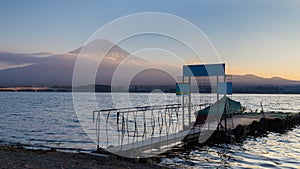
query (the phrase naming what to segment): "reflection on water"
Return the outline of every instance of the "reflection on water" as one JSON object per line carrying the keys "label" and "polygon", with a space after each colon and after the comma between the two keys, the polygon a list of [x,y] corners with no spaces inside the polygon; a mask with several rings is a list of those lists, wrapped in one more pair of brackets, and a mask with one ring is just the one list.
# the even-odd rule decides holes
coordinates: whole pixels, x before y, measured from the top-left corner
{"label": "reflection on water", "polygon": [[[15,93],[11,92],[3,93],[0,94],[0,143],[17,143],[69,148],[78,148],[88,150],[95,149],[95,143],[87,136],[82,128],[74,110],[71,93],[29,93],[25,92]],[[255,138],[248,138],[243,144],[229,145],[224,144],[211,147],[196,147],[183,153],[179,154],[174,158],[163,159],[161,163],[165,165],[190,168],[215,168],[219,167],[246,168],[272,168],[276,167],[283,168],[297,168],[300,164],[300,127],[281,135],[280,134],[270,133],[267,137]],[[300,112],[300,95],[244,95],[240,94],[231,96],[235,100],[241,101],[244,106],[250,110],[255,111],[261,109],[260,102],[263,102],[265,110]],[[131,105],[136,106],[177,103],[179,101],[175,94],[158,94],[152,93],[148,94],[136,93],[132,93],[129,100]],[[96,93],[98,108],[112,108],[114,104],[108,93]],[[87,114],[87,123],[91,118],[92,113],[91,101],[85,98],[83,93],[81,107]],[[119,107],[128,107],[128,102],[124,93],[116,94]],[[203,102],[212,101],[208,95],[199,99],[195,96],[195,100]]]}
{"label": "reflection on water", "polygon": [[224,144],[217,145],[209,147],[208,146],[198,147],[194,147],[189,150],[187,150],[183,153],[177,154],[175,158],[167,158],[163,159],[161,163],[165,165],[170,166],[184,168],[212,168],[218,167],[243,168],[298,168],[300,165],[300,127],[297,128],[284,134],[269,133],[267,137],[251,138],[246,139],[243,143],[238,143],[234,145]]}

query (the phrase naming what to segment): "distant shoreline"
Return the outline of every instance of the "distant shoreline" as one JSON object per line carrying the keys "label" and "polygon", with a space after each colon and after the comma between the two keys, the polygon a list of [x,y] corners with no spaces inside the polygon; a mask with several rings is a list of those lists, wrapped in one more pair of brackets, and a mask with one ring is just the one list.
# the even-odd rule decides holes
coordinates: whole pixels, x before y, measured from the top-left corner
{"label": "distant shoreline", "polygon": [[[154,91],[152,90],[159,90],[165,93],[176,93],[175,86],[158,86],[160,85],[155,86],[137,85],[129,87],[129,91],[124,87],[113,87],[113,88],[109,85],[88,85],[84,86],[75,87],[73,91],[76,92],[95,92],[99,93],[104,92],[119,92],[142,93],[149,93]],[[253,85],[251,86],[233,86],[233,94],[300,94],[300,86],[296,85],[296,86],[286,86],[264,85]],[[44,87],[26,86],[24,87],[0,87],[0,92],[72,92],[72,86],[64,86]],[[200,93],[212,93],[212,89],[208,86],[204,86],[203,88],[199,89]]]}
{"label": "distant shoreline", "polygon": [[[12,91],[7,91],[1,90],[0,93],[2,92],[3,93],[72,93],[72,91],[16,91],[18,92]],[[131,92],[133,91],[128,92],[124,91],[108,92],[104,91],[97,91],[94,93],[152,93],[148,91],[147,91]],[[273,95],[271,94],[286,95],[292,95],[296,94],[296,95],[300,94],[300,93],[254,93],[248,92],[250,93],[232,93],[235,94],[268,94]],[[87,92],[88,93],[92,91],[81,91],[79,92],[74,92],[77,93],[83,93]],[[172,93],[176,94],[176,92],[163,92],[166,93]]]}

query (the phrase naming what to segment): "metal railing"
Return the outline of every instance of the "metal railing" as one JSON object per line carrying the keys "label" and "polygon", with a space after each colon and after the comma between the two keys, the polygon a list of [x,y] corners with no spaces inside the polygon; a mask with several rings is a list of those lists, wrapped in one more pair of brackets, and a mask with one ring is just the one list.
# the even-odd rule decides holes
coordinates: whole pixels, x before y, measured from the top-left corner
{"label": "metal railing", "polygon": [[181,141],[186,135],[193,124],[189,124],[190,121],[195,122],[194,112],[195,112],[209,105],[210,104],[192,104],[190,108],[192,113],[189,118],[187,110],[188,105],[176,104],[169,104],[167,105],[161,105],[113,109],[109,109],[93,111],[93,119],[96,126],[97,148],[101,147],[113,152],[114,153],[125,153],[134,150],[140,152],[145,152],[149,154],[162,153],[166,148],[170,148],[175,144]]}

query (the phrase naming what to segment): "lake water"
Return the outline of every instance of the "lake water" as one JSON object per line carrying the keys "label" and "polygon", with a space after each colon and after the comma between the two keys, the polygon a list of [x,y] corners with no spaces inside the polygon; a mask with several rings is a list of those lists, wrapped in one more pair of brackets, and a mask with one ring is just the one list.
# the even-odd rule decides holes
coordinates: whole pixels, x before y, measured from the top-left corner
{"label": "lake water", "polygon": [[[96,147],[95,143],[87,136],[85,131],[81,126],[76,114],[73,106],[72,93],[8,92],[0,92],[0,144],[6,144],[8,143],[13,144],[18,143],[38,146],[42,146],[64,148],[73,148],[87,150],[94,150]],[[181,168],[217,168],[229,167],[236,168],[297,168],[300,164],[300,127],[283,134],[270,133],[267,137],[253,138],[248,138],[243,144],[227,145],[221,145],[210,147],[194,147],[193,149],[177,155],[173,158],[167,158],[162,160],[161,164],[169,166],[175,166]],[[122,107],[134,106],[177,103],[180,100],[173,94],[149,93],[130,93],[128,99],[125,93],[116,93],[118,100],[113,100],[108,93],[96,93],[97,100],[90,100],[85,97],[85,93],[80,93],[82,100],[80,106],[80,110],[90,117],[95,107],[91,106],[91,102],[97,102],[97,109],[111,108],[115,105]],[[256,111],[261,109],[260,102],[262,102],[264,110],[292,112],[300,112],[300,95],[264,95],[236,94],[230,98],[241,102],[248,110]],[[197,101],[204,101],[200,99]]]}

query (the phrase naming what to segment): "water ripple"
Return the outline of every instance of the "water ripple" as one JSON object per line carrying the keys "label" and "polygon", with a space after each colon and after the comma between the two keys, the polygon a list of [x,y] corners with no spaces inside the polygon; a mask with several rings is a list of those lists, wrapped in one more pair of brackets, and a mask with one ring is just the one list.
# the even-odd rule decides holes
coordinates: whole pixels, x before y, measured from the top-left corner
{"label": "water ripple", "polygon": [[[73,107],[72,97],[71,93],[54,93],[6,92],[0,94],[0,143],[14,143],[29,144],[65,148],[78,148],[88,150],[95,149],[95,144],[87,135],[81,127]],[[180,168],[298,168],[300,165],[300,129],[299,127],[284,134],[269,133],[266,137],[252,138],[248,138],[244,143],[232,145],[223,144],[210,147],[195,147],[180,154],[175,154],[173,158],[163,158],[161,164]],[[235,100],[241,101],[244,106],[250,110],[255,111],[261,109],[260,102],[263,101],[264,110],[300,112],[300,95],[244,95],[240,94],[231,96]],[[178,99],[175,94],[151,95],[151,100],[149,94],[130,94],[131,103],[136,106],[149,105],[155,101],[159,104],[176,103]],[[102,109],[112,108],[113,104],[112,99],[108,93],[97,93],[98,103]],[[83,100],[82,107],[87,114],[86,121],[91,121],[90,116],[92,111],[90,105],[90,100]],[[122,107],[127,107],[128,105],[122,103],[125,94],[120,93],[118,98]],[[85,131],[94,132],[94,129],[90,128]],[[203,97],[202,101],[208,99]],[[200,99],[195,96],[198,101]]]}

